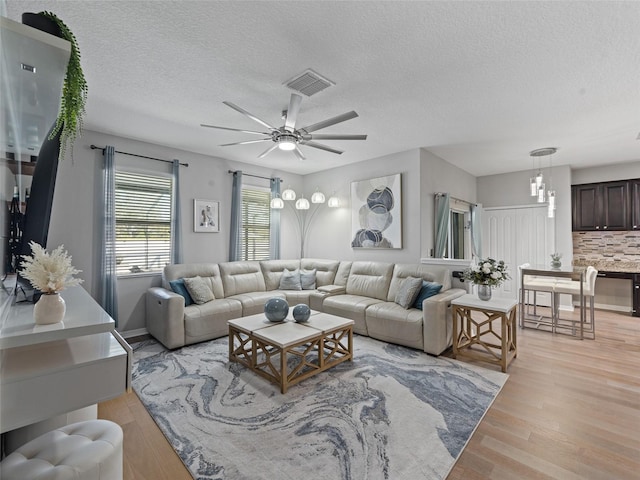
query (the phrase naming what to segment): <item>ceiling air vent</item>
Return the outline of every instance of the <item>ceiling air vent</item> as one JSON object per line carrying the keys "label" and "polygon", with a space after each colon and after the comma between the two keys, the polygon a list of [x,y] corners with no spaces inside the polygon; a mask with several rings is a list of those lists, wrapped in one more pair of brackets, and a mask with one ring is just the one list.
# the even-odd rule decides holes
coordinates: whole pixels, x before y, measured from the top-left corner
{"label": "ceiling air vent", "polygon": [[309,97],[325,89],[330,86],[335,84],[329,80],[323,77],[316,72],[310,69],[308,69],[285,83],[288,88],[303,94]]}

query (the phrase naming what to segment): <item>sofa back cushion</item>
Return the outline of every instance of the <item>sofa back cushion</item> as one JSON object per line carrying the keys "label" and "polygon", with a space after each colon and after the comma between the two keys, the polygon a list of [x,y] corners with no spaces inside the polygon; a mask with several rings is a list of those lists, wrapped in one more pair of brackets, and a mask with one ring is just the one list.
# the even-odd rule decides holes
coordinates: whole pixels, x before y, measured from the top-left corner
{"label": "sofa back cushion", "polygon": [[441,291],[445,291],[451,288],[451,272],[446,268],[420,264],[395,264],[392,277],[388,291],[387,301],[393,302],[403,280],[408,277],[417,277],[430,282],[435,282],[443,286]]}
{"label": "sofa back cushion", "polygon": [[300,268],[300,260],[264,260],[259,262],[264,279],[266,291],[278,289],[281,281],[282,274],[285,269],[292,271],[296,270]]}
{"label": "sofa back cushion", "polygon": [[337,270],[340,263],[340,261],[320,259],[303,259],[300,261],[301,269],[308,271],[316,270],[316,276],[315,288],[326,285],[334,284]]}
{"label": "sofa back cushion", "polygon": [[191,264],[178,264],[168,265],[164,268],[162,286],[168,290],[172,290],[169,281],[176,280],[183,278],[192,278],[200,275],[210,288],[216,298],[225,298],[225,292],[221,277],[221,272],[218,264],[212,263],[195,263]]}
{"label": "sofa back cushion", "polygon": [[240,294],[252,292],[261,292],[266,290],[264,277],[260,265],[259,261],[238,261],[234,262],[225,262],[219,264],[224,291],[227,297]]}
{"label": "sofa back cushion", "polygon": [[333,284],[340,286],[346,286],[347,282],[353,262],[351,261],[341,261],[338,267],[335,278]]}
{"label": "sofa back cushion", "polygon": [[387,298],[394,266],[392,263],[376,262],[356,261],[352,263],[349,276],[346,285],[346,293],[353,295],[360,295],[385,301]]}

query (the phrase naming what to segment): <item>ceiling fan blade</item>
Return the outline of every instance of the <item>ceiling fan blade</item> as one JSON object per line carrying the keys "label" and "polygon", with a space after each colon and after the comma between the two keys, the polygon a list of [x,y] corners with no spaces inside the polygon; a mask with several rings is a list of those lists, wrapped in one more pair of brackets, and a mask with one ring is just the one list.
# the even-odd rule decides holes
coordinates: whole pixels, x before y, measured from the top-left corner
{"label": "ceiling fan blade", "polygon": [[270,135],[270,133],[266,132],[260,132],[247,130],[239,129],[224,127],[205,124],[199,124],[203,127],[221,129],[225,130],[241,132],[245,133],[263,135]]}
{"label": "ceiling fan blade", "polygon": [[227,146],[240,145],[256,143],[267,141],[272,141],[271,137],[263,139],[246,141],[231,143],[218,145],[221,146]]}
{"label": "ceiling fan blade", "polygon": [[279,130],[262,120],[250,113],[238,106],[228,101],[224,101],[223,103],[228,106],[237,111],[243,114],[249,118],[257,122],[273,131]]}
{"label": "ceiling fan blade", "polygon": [[358,117],[358,115],[355,111],[351,111],[323,121],[317,123],[309,126],[303,127],[299,129],[304,134],[305,132],[308,133],[318,130]]}
{"label": "ceiling fan blade", "polygon": [[276,143],[274,143],[274,144],[256,158],[263,158],[277,148],[278,148],[278,144]]}
{"label": "ceiling fan blade", "polygon": [[299,160],[306,160],[306,158],[304,154],[302,152],[296,144],[294,151],[293,149],[293,153],[297,156]]}
{"label": "ceiling fan blade", "polygon": [[298,113],[301,105],[302,97],[292,92],[289,105],[287,112],[285,123],[285,128],[291,131],[295,130],[295,125]]}
{"label": "ceiling fan blade", "polygon": [[303,140],[366,140],[368,135],[359,135],[343,134],[345,135],[337,134],[311,134],[307,135],[303,135]]}
{"label": "ceiling fan blade", "polygon": [[341,154],[343,153],[343,151],[332,148],[328,146],[311,141],[302,141],[301,144],[315,148],[321,149],[332,153]]}

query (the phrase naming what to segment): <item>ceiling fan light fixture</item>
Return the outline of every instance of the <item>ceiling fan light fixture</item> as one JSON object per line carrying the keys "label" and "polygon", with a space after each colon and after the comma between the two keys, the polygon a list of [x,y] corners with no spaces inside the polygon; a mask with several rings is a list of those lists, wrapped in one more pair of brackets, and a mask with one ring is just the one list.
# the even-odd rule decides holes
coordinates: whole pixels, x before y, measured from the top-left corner
{"label": "ceiling fan light fixture", "polygon": [[290,151],[295,149],[295,142],[293,142],[289,140],[282,140],[278,142],[278,148],[281,150],[286,151]]}

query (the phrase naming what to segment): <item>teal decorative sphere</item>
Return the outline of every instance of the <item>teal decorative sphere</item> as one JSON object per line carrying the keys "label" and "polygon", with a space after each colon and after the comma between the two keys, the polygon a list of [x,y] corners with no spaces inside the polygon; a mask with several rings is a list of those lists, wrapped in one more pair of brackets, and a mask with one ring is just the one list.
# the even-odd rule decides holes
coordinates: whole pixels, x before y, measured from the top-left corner
{"label": "teal decorative sphere", "polygon": [[287,316],[289,309],[289,305],[284,299],[280,298],[271,298],[265,303],[264,308],[264,312],[267,319],[272,322],[280,322],[284,321]]}
{"label": "teal decorative sphere", "polygon": [[310,317],[311,312],[310,307],[305,304],[299,304],[293,307],[293,317],[296,322],[303,323],[308,321]]}

